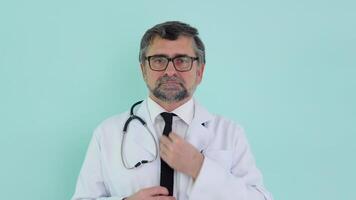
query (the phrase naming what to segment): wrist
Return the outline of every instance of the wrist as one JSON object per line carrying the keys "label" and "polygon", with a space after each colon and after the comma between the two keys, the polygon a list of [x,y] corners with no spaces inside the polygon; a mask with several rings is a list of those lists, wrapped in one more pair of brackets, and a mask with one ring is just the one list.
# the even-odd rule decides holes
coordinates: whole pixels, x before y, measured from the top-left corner
{"label": "wrist", "polygon": [[200,170],[202,166],[204,159],[204,158],[203,154],[199,153],[198,153],[196,158],[196,162],[195,162],[196,164],[193,171],[192,176],[193,180],[195,181],[195,180],[198,176],[200,172]]}

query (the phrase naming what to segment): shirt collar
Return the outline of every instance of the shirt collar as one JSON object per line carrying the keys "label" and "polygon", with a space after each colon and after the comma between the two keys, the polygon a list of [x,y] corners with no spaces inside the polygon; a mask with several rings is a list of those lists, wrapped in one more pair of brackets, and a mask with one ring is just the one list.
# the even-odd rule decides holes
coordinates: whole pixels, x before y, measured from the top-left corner
{"label": "shirt collar", "polygon": [[[194,114],[194,102],[192,97],[191,99],[179,107],[172,111],[172,113],[174,113],[187,124],[190,125],[192,121]],[[149,97],[147,99],[147,105],[148,109],[152,122],[155,122],[156,117],[161,113],[163,112],[167,112],[167,111]]]}

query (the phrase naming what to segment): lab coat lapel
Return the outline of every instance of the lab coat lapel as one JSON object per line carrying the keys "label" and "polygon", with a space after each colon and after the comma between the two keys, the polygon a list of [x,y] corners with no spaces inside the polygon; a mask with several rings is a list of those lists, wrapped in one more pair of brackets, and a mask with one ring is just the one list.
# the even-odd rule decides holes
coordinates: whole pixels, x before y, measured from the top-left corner
{"label": "lab coat lapel", "polygon": [[186,136],[186,140],[188,141],[200,151],[205,150],[210,140],[211,136],[211,134],[209,130],[206,126],[208,125],[209,121],[213,119],[213,115],[211,114],[204,108],[195,101],[195,111],[193,119]]}
{"label": "lab coat lapel", "polygon": [[139,124],[139,126],[135,126],[135,127],[133,139],[137,145],[144,148],[147,151],[154,156],[156,155],[156,148],[154,143],[155,141],[157,145],[158,138],[157,140],[157,135],[150,117],[147,106],[147,102],[145,99],[139,106],[139,107],[136,112],[134,110],[134,113],[138,116],[142,118],[146,123],[148,128],[153,134],[155,140],[154,142],[149,132],[141,125],[143,124]]}
{"label": "lab coat lapel", "polygon": [[[209,123],[214,117],[213,115],[209,113],[206,109],[201,106],[195,101],[195,110],[193,120],[189,128],[186,136],[186,140],[190,143],[201,152],[202,152],[208,147],[209,143],[211,140],[212,135],[211,131],[207,128],[209,124]],[[185,188],[185,193],[180,194],[183,198],[184,199],[189,199],[189,195],[191,190],[193,186],[193,179],[187,175],[182,173],[182,177],[180,183],[180,188]]]}

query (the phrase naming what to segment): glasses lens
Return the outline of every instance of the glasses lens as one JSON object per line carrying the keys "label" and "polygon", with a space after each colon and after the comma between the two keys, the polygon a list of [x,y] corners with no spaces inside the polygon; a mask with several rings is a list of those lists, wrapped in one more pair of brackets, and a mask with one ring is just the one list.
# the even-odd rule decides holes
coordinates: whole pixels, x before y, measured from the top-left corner
{"label": "glasses lens", "polygon": [[185,71],[190,69],[191,67],[192,62],[192,58],[185,56],[180,56],[182,57],[177,57],[173,59],[174,65],[177,69],[177,70],[181,71]]}
{"label": "glasses lens", "polygon": [[166,57],[160,56],[151,56],[149,60],[151,68],[154,70],[162,70],[166,67],[168,60]]}

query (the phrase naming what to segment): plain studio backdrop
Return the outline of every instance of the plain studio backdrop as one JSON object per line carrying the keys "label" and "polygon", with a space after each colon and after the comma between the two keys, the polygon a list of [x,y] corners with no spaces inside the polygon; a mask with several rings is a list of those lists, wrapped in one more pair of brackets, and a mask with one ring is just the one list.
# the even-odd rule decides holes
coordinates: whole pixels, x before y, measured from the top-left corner
{"label": "plain studio backdrop", "polygon": [[147,94],[140,70],[138,59],[139,43],[144,31],[156,24],[169,20],[180,20],[197,27],[206,46],[207,62],[203,81],[194,96],[213,113],[218,113],[236,121],[244,127],[258,166],[263,173],[266,186],[278,200],[356,200],[355,186],[356,174],[355,144],[356,133],[356,2],[351,0],[311,0],[287,1],[283,0],[259,1],[169,1],[69,0],[50,1],[46,0],[0,0],[0,178],[1,199],[24,200],[60,200],[69,199],[73,194],[76,182],[93,129],[105,118],[126,110],[136,101],[145,98]]}

